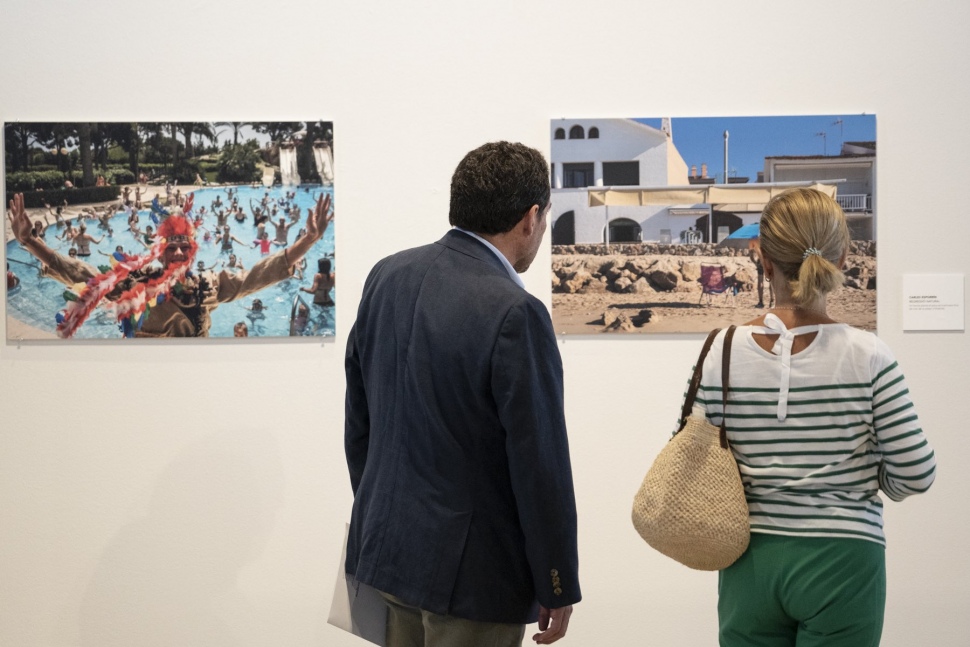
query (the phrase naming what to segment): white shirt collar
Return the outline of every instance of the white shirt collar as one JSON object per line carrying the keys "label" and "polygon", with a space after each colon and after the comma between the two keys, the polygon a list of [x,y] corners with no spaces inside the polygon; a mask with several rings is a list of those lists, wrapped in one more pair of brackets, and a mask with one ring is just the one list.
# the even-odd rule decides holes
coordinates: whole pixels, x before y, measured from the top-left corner
{"label": "white shirt collar", "polygon": [[507,258],[492,244],[487,240],[478,235],[473,232],[457,227],[453,228],[476,239],[482,243],[498,257],[514,282],[522,288],[525,289],[524,283]]}

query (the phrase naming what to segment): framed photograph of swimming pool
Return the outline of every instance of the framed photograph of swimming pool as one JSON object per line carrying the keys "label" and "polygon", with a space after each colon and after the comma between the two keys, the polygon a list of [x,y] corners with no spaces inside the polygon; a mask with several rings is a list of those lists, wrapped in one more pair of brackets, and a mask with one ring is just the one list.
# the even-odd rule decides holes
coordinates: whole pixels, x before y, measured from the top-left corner
{"label": "framed photograph of swimming pool", "polygon": [[550,121],[552,204],[549,218],[552,243],[552,319],[559,334],[642,333],[697,333],[753,319],[775,303],[773,286],[765,280],[758,241],[761,212],[772,197],[801,186],[833,197],[845,214],[851,238],[843,286],[828,295],[827,312],[833,318],[870,331],[876,328],[876,118],[872,115],[836,115],[604,119],[558,119]]}
{"label": "framed photograph of swimming pool", "polygon": [[7,338],[16,340],[202,337],[329,337],[335,335],[334,149],[332,121],[238,122],[154,122],[9,122],[4,124],[7,288],[5,294]]}

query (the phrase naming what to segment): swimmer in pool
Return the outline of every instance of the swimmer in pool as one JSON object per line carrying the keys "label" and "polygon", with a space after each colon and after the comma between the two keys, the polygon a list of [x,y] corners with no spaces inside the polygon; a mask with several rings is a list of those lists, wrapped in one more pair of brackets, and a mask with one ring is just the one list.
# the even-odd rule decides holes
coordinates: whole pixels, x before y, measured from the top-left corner
{"label": "swimmer in pool", "polygon": [[10,268],[9,261],[6,264],[6,286],[8,291],[12,290],[20,285],[20,280],[17,276]]}
{"label": "swimmer in pool", "polygon": [[245,269],[241,261],[240,262],[235,254],[230,253],[228,261],[223,261],[222,263],[223,267],[229,270],[239,270],[241,271]]}
{"label": "swimmer in pool", "polygon": [[86,257],[91,255],[91,243],[99,244],[103,241],[104,237],[96,238],[87,233],[86,226],[81,224],[72,240],[72,244],[77,248],[77,256]]}
{"label": "swimmer in pool", "polygon": [[284,246],[288,245],[288,232],[293,223],[287,223],[284,217],[280,217],[277,223],[272,223],[275,228],[275,239],[272,243],[278,246]]}
{"label": "swimmer in pool", "polygon": [[314,295],[313,301],[314,305],[326,307],[335,305],[329,294],[330,290],[335,286],[335,274],[331,271],[332,265],[330,260],[326,258],[318,259],[318,272],[314,275],[313,283],[309,288],[301,286],[300,290]]}
{"label": "swimmer in pool", "polygon": [[232,234],[228,225],[223,228],[222,233],[217,233],[215,240],[217,243],[221,243],[221,252],[231,252],[233,249],[233,242],[236,242],[242,245],[246,244]]}

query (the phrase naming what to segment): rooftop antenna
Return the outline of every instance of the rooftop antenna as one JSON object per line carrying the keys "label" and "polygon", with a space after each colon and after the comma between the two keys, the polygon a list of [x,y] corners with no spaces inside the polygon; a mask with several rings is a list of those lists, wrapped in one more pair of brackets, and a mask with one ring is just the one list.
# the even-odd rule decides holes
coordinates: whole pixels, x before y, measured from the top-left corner
{"label": "rooftop antenna", "polygon": [[827,150],[826,141],[827,135],[824,131],[820,131],[820,132],[815,133],[815,136],[819,136],[822,137],[823,141],[823,155],[827,155]]}
{"label": "rooftop antenna", "polygon": [[724,140],[724,184],[729,184],[728,173],[729,173],[728,158],[729,131],[725,130],[723,134]]}

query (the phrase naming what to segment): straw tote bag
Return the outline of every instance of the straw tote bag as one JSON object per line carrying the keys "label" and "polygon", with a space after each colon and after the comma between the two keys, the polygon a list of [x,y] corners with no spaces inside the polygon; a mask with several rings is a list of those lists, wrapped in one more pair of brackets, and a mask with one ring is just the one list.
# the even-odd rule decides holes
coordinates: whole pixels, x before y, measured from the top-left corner
{"label": "straw tote bag", "polygon": [[[651,547],[691,568],[701,570],[721,570],[732,564],[747,548],[750,537],[748,509],[737,464],[728,445],[724,423],[718,428],[705,419],[692,415],[692,409],[700,382],[703,363],[718,330],[713,330],[708,337],[695,367],[682,412],[680,429],[655,459],[634,499],[632,514],[633,523],[640,535]],[[722,411],[726,411],[729,388],[730,351],[735,327],[731,326],[725,334],[722,367]]]}

